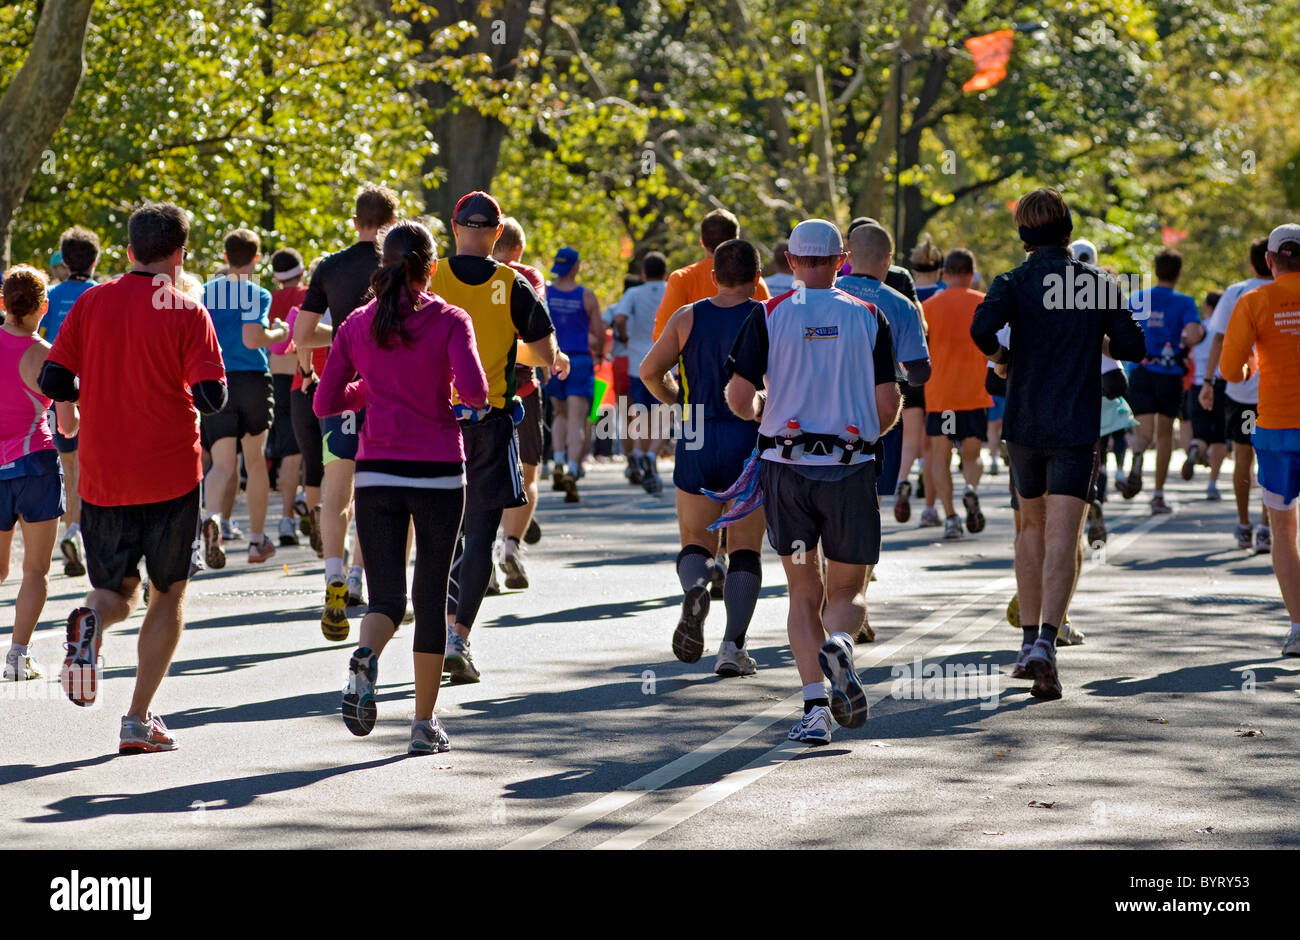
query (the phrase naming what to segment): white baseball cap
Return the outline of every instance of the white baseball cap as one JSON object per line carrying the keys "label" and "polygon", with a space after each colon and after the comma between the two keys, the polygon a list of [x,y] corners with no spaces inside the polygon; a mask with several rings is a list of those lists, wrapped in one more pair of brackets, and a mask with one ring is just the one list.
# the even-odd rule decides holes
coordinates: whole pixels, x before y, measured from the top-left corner
{"label": "white baseball cap", "polygon": [[1267,246],[1268,251],[1276,253],[1280,250],[1283,244],[1289,242],[1300,244],[1300,224],[1290,223],[1277,226],[1270,234]]}
{"label": "white baseball cap", "polygon": [[801,222],[795,226],[789,238],[787,251],[792,255],[800,257],[826,257],[838,255],[844,250],[843,238],[837,226],[831,222],[823,219],[810,219]]}
{"label": "white baseball cap", "polygon": [[1098,252],[1095,244],[1086,239],[1080,239],[1075,241],[1069,246],[1074,258],[1082,262],[1095,265],[1098,260]]}

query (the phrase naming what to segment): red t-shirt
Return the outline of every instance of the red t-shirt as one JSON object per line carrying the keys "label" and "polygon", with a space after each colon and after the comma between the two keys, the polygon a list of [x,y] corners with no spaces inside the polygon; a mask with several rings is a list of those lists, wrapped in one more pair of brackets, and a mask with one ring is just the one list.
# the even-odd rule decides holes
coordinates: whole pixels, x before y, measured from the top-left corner
{"label": "red t-shirt", "polygon": [[289,310],[294,306],[301,306],[303,300],[307,294],[308,289],[304,284],[296,287],[278,289],[270,292],[271,298],[271,304],[269,312],[269,321],[271,326],[275,326],[279,321],[286,321]]}
{"label": "red t-shirt", "polygon": [[213,323],[205,307],[175,289],[168,280],[145,273],[131,273],[89,289],[74,303],[47,358],[80,376],[80,496],[95,506],[139,505],[179,498],[194,489],[201,480],[199,421],[189,388],[203,381],[224,380],[225,372]]}

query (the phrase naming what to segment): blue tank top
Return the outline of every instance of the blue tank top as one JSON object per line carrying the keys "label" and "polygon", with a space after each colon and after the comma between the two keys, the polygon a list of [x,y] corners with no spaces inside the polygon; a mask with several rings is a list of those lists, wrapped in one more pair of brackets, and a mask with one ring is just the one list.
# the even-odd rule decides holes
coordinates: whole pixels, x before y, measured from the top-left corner
{"label": "blue tank top", "polygon": [[556,340],[560,350],[568,354],[583,354],[590,355],[590,346],[588,337],[590,332],[590,319],[584,304],[584,289],[580,286],[568,291],[558,289],[548,284],[546,290],[547,305],[556,331]]}
{"label": "blue tank top", "polygon": [[[754,300],[729,307],[718,307],[707,299],[694,303],[691,331],[679,355],[680,389],[678,399],[683,408],[683,417],[696,416],[703,407],[702,416],[709,421],[741,421],[728,407],[725,396],[725,387],[728,379],[726,364],[736,338],[745,322],[755,310],[763,311],[763,304]],[[757,429],[756,422],[741,422],[753,425]]]}

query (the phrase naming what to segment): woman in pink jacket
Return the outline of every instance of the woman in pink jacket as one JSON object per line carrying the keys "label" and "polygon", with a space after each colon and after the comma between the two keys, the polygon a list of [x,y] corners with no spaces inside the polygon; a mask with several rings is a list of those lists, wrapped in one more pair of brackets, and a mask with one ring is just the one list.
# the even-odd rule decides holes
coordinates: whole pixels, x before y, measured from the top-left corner
{"label": "woman in pink jacket", "polygon": [[433,712],[442,676],[446,637],[444,609],[450,567],[464,507],[465,455],[451,400],[453,382],[461,400],[475,409],[487,405],[488,387],[468,313],[425,290],[436,262],[432,235],[422,224],[406,221],[392,226],[384,240],[382,264],[371,280],[375,299],[351,314],[337,331],[313,404],[319,418],[365,411],[356,464],[356,525],[364,557],[370,604],[360,627],[360,645],[351,658],[340,712],[353,735],[368,735],[376,721],[375,690],[378,658],[406,611],[406,542],[409,525],[414,521],[416,556],[412,599],[415,617],[414,655],[416,708],[408,754],[445,752],[451,745]]}

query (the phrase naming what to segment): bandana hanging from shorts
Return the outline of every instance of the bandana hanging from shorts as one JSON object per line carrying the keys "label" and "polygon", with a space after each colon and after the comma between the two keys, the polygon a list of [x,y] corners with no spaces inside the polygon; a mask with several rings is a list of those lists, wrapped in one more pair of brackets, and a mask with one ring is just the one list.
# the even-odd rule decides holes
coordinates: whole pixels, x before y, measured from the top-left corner
{"label": "bandana hanging from shorts", "polygon": [[755,447],[738,478],[726,491],[720,493],[701,488],[701,492],[712,500],[724,503],[735,500],[733,507],[708,527],[708,531],[716,531],[731,525],[750,514],[763,505],[763,494],[759,480],[759,471],[761,464],[759,456],[759,448]]}

